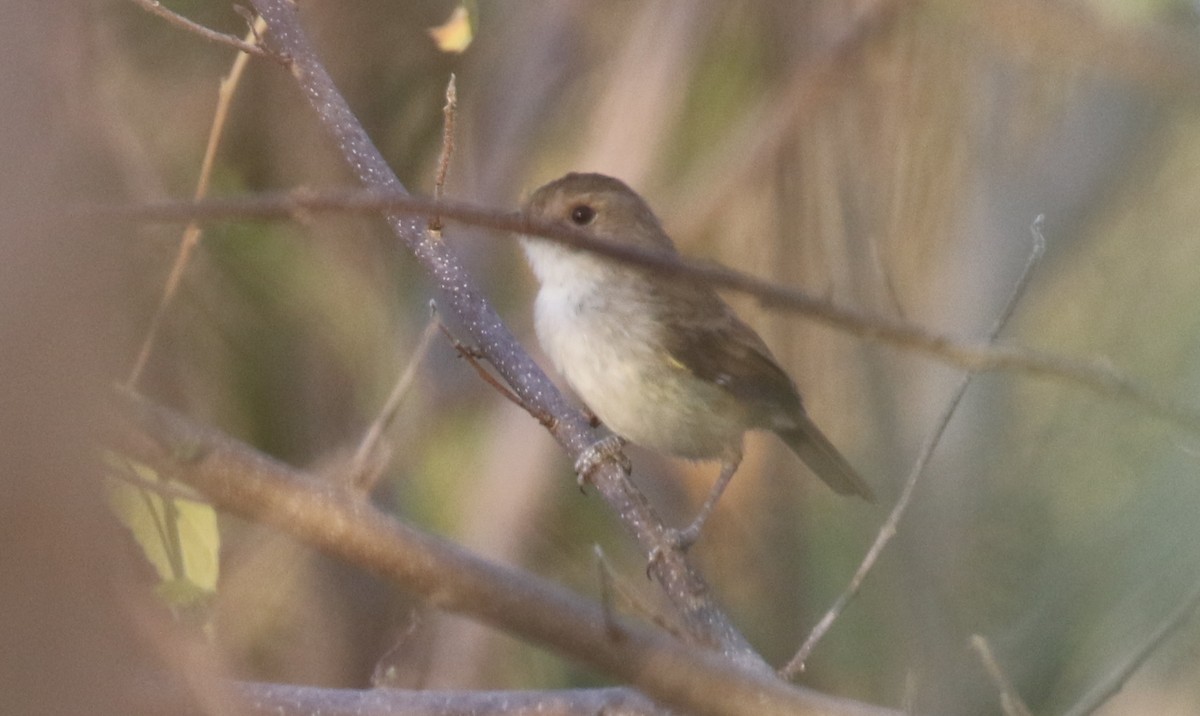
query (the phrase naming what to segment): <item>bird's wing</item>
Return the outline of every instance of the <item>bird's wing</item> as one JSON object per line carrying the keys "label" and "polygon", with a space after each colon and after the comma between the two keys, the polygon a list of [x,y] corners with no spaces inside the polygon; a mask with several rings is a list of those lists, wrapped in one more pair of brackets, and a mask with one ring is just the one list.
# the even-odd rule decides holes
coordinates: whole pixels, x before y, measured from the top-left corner
{"label": "bird's wing", "polygon": [[801,399],[791,379],[778,365],[763,341],[752,329],[736,317],[731,308],[715,295],[696,294],[690,303],[691,309],[673,317],[676,330],[665,331],[664,348],[673,359],[699,378],[722,387],[750,409],[751,414],[762,422],[762,427],[777,429],[776,421],[802,412]]}

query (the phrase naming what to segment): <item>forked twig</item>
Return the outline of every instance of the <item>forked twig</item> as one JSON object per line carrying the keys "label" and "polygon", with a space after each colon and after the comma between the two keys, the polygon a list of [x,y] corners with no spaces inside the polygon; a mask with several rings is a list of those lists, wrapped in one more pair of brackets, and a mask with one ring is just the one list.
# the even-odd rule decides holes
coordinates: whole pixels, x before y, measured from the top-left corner
{"label": "forked twig", "polygon": [[[896,533],[898,524],[907,509],[916,487],[975,373],[970,371],[961,378],[945,408],[940,415],[933,431],[924,443],[917,459],[907,478],[899,498],[847,587],[813,629],[794,656],[779,672],[786,678],[790,678],[803,671],[807,660],[816,646],[852,599],[856,596],[863,582],[884,549]],[[1043,216],[1039,215],[1031,227],[1033,247],[1009,298],[988,333],[988,343],[993,342],[1009,320],[1020,298],[1026,290],[1033,269],[1044,253],[1045,241],[1042,231]]]}
{"label": "forked twig", "polygon": [[149,12],[186,31],[196,35],[208,41],[228,46],[247,54],[263,57],[272,56],[261,47],[249,41],[258,37],[254,33],[246,40],[242,40],[232,35],[218,32],[176,13],[165,7],[157,0],[132,0],[137,4]]}
{"label": "forked twig", "polygon": [[475,370],[481,379],[507,399],[527,412],[541,424],[548,429],[553,429],[555,422],[554,418],[547,413],[539,412],[527,404],[511,390],[491,374],[479,361],[488,359],[485,353],[463,343],[456,338],[444,324],[438,321],[437,326],[450,342],[460,357],[467,361]]}

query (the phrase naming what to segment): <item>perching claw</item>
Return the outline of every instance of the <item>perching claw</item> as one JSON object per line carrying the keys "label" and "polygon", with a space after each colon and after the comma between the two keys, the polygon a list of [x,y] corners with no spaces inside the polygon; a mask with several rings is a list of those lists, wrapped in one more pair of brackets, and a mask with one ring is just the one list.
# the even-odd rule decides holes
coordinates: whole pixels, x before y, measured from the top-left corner
{"label": "perching claw", "polygon": [[607,460],[616,460],[626,474],[631,474],[632,466],[628,458],[623,452],[623,448],[626,443],[624,439],[615,435],[609,435],[592,444],[581,452],[574,465],[578,480],[581,487],[590,480],[591,473]]}

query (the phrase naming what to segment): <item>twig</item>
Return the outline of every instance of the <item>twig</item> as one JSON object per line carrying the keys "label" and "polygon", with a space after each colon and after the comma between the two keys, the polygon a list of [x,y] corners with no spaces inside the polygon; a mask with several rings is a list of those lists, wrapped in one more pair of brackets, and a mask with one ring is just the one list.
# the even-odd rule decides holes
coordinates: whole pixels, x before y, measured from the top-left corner
{"label": "twig", "polygon": [[975,649],[986,671],[1000,695],[1001,707],[1005,716],[1033,716],[995,658],[986,639],[978,634],[973,634],[970,639],[971,646]]}
{"label": "twig", "polygon": [[[354,490],[309,477],[229,437],[123,390],[116,394],[119,412],[115,447],[163,475],[184,482],[206,495],[216,507],[238,516],[272,526],[332,556],[370,572],[448,612],[462,614],[538,643],[578,662],[626,682],[658,701],[687,713],[767,716],[804,713],[899,715],[895,712],[785,684],[770,674],[674,638],[659,630],[609,612],[548,580],[483,560],[450,542],[422,532],[377,509]],[[200,455],[198,459],[180,460],[181,445]],[[610,638],[609,621],[617,623],[623,638]]]}
{"label": "twig", "polygon": [[[129,376],[125,385],[132,387],[137,384],[149,359],[151,351],[168,309],[176,293],[184,272],[202,236],[200,225],[194,219],[184,230],[174,262],[169,273],[159,302],[153,315]],[[231,103],[248,62],[249,54],[240,53],[236,56],[229,74],[219,83],[218,98],[194,195],[194,200],[201,200],[207,195],[217,150],[224,132]],[[247,33],[247,40],[258,38],[266,26],[262,18],[256,18]],[[134,0],[140,3],[152,1],[154,7],[162,7],[152,0]]]}
{"label": "twig", "polygon": [[756,297],[765,308],[795,312],[854,336],[922,353],[933,359],[970,372],[1011,372],[1057,379],[1111,399],[1123,400],[1194,434],[1200,434],[1200,412],[1142,386],[1104,359],[1077,359],[1016,346],[965,341],[932,332],[915,323],[854,311],[831,301],[710,263],[603,241],[571,227],[534,221],[514,212],[503,212],[463,202],[437,202],[404,194],[360,191],[314,195],[310,191],[245,199],[210,199],[203,202],[162,202],[130,207],[79,207],[74,213],[90,219],[102,217],[174,222],[194,217],[209,220],[236,218],[284,218],[303,211],[386,211],[428,217],[437,215],[466,224],[508,232],[540,236],[624,262],[650,268],[667,275],[699,282]]}
{"label": "twig", "polygon": [[376,459],[384,433],[393,423],[401,403],[411,388],[418,368],[428,350],[434,333],[440,324],[435,316],[431,316],[419,337],[417,344],[375,419],[363,436],[353,456],[347,465],[345,474],[350,484],[364,492],[371,492],[380,474],[381,461]]}
{"label": "twig", "polygon": [[615,640],[622,637],[619,623],[612,617],[615,613],[612,602],[612,584],[615,578],[609,567],[602,548],[598,544],[593,546],[600,592],[601,605],[605,618],[605,626],[610,638]]}
{"label": "twig", "polygon": [[686,631],[677,624],[672,623],[667,615],[660,610],[656,610],[639,595],[636,589],[629,586],[628,581],[622,578],[612,567],[601,547],[596,544],[594,551],[601,573],[602,587],[610,600],[617,596],[626,609],[660,627],[680,639],[686,639]]}
{"label": "twig", "polygon": [[[435,178],[433,197],[435,201],[440,201],[444,196],[444,189],[454,148],[455,122],[457,106],[456,78],[452,72],[446,91],[446,103],[443,109],[444,120],[442,140],[442,146]],[[439,236],[442,229],[442,221],[440,216],[435,215],[430,222],[430,231],[434,232]]]}
{"label": "twig", "polygon": [[[779,672],[787,679],[803,671],[807,660],[816,646],[849,603],[857,594],[863,582],[884,549],[897,532],[897,527],[911,500],[917,485],[974,375],[968,372],[960,380],[931,433],[922,447],[917,459],[907,478],[899,498],[847,587],[813,629],[794,656]],[[1041,230],[1043,217],[1039,215],[1032,224],[1033,248],[1008,299],[988,332],[988,341],[994,341],[1009,320],[1019,299],[1025,292],[1034,267],[1044,253],[1045,240]]]}
{"label": "twig", "polygon": [[447,327],[439,321],[437,325],[461,358],[468,362],[483,381],[495,390],[503,397],[527,412],[536,420],[545,427],[552,430],[554,426],[554,419],[548,412],[540,412],[526,403],[506,386],[500,382],[480,363],[480,359],[486,359],[486,355],[479,350],[466,345],[453,336]]}
{"label": "twig", "polygon": [[1200,606],[1200,581],[1185,598],[1165,616],[1161,623],[1148,634],[1145,642],[1131,652],[1126,659],[1103,678],[1072,706],[1064,712],[1063,716],[1088,716],[1096,711],[1123,687],[1126,682],[1162,644],[1169,637],[1178,631],[1185,621],[1191,618]]}
{"label": "twig", "polygon": [[163,6],[156,0],[132,0],[138,5],[149,12],[186,31],[196,35],[208,41],[228,46],[247,54],[263,57],[271,57],[263,48],[248,41],[240,39],[232,35],[221,33],[199,24],[176,13]]}

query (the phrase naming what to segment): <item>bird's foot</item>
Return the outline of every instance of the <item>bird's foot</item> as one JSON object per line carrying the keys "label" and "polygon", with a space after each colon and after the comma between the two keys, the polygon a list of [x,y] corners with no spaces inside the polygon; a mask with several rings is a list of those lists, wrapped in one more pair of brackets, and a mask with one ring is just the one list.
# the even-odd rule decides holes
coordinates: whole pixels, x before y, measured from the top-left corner
{"label": "bird's foot", "polygon": [[610,435],[597,441],[582,451],[575,462],[574,467],[581,487],[590,480],[590,476],[600,465],[609,460],[615,460],[626,473],[631,474],[632,466],[628,458],[623,452],[623,448],[626,443],[624,439],[615,435]]}

